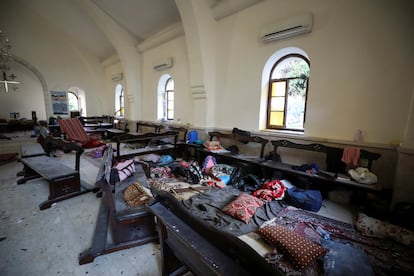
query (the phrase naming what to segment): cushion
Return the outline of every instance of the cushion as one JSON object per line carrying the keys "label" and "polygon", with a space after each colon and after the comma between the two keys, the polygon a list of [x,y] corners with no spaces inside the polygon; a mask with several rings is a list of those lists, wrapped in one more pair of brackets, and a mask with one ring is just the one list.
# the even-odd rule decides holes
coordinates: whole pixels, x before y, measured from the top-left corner
{"label": "cushion", "polygon": [[357,228],[360,233],[365,236],[372,237],[381,238],[385,238],[387,235],[387,230],[384,223],[380,220],[373,218],[370,217],[362,213],[359,213],[357,221]]}
{"label": "cushion", "polygon": [[90,140],[83,127],[79,119],[77,118],[70,118],[66,119],[62,119],[58,122],[62,132],[66,133],[67,137],[67,139],[71,141],[75,141],[79,142],[83,144],[87,143]]}
{"label": "cushion", "polygon": [[414,232],[399,226],[394,225],[368,216],[363,213],[359,213],[357,221],[357,228],[360,233],[365,236],[379,238],[385,238],[387,237],[405,245],[414,246]]}
{"label": "cushion", "polygon": [[263,227],[257,230],[257,232],[264,240],[266,242],[274,246],[283,253],[286,258],[294,265],[295,269],[301,271],[314,262],[317,258],[322,256],[326,254],[327,250],[316,244],[312,242],[305,239],[294,232],[280,225],[272,225]]}
{"label": "cushion", "polygon": [[368,256],[363,250],[355,248],[349,245],[337,242],[330,240],[321,239],[321,246],[329,250],[329,251],[323,258],[324,275],[362,275],[366,276],[375,275],[373,270]]}
{"label": "cushion", "polygon": [[126,202],[130,207],[134,207],[138,205],[143,205],[147,203],[151,198],[151,194],[150,196],[139,182],[135,182],[127,187],[124,192],[124,199]]}
{"label": "cushion", "polygon": [[249,223],[251,218],[253,217],[256,212],[256,210],[264,204],[263,201],[251,195],[246,194],[242,192],[238,197],[229,204],[222,209],[222,211],[238,219],[243,221],[247,224]]}

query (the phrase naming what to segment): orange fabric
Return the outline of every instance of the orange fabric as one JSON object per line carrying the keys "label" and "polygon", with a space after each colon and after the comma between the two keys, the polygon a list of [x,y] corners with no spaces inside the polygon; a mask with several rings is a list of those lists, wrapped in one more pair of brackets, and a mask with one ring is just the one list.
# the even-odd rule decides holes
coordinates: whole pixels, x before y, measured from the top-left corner
{"label": "orange fabric", "polygon": [[360,149],[356,147],[347,147],[349,148],[344,148],[343,152],[343,156],[341,160],[348,165],[358,166],[360,157]]}
{"label": "orange fabric", "polygon": [[82,144],[85,144],[90,141],[90,138],[85,131],[79,119],[75,118],[71,118],[67,119],[62,119],[58,122],[62,132],[66,134],[68,140],[79,142]]}

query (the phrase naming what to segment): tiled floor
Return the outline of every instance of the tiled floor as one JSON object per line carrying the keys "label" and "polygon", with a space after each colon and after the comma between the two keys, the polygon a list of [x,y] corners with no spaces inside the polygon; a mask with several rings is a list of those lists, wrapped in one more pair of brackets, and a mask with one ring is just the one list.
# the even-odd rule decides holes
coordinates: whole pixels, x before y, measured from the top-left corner
{"label": "tiled floor", "polygon": [[[160,275],[160,253],[158,244],[153,243],[97,257],[93,263],[82,265],[77,264],[79,254],[90,247],[99,206],[101,199],[90,193],[57,203],[49,209],[40,212],[38,205],[49,195],[47,183],[43,180],[34,180],[22,185],[16,185],[16,174],[24,167],[19,163],[15,161],[0,166],[0,275],[115,275]],[[352,222],[355,216],[355,209],[328,201],[324,201],[320,214],[346,222]],[[97,167],[83,158],[81,162],[81,179],[89,183],[94,183],[97,172]],[[18,147],[9,141],[9,147],[0,147],[0,153],[12,151]],[[67,154],[63,157],[62,162],[73,162],[74,156]]]}
{"label": "tiled floor", "polygon": [[[38,204],[47,199],[48,191],[48,184],[43,180],[34,180],[22,185],[16,185],[16,173],[22,169],[22,165],[15,161],[0,166],[0,239],[0,275],[102,275],[160,275],[160,253],[158,244],[153,243],[97,257],[93,263],[82,265],[77,264],[79,254],[90,247],[99,206],[101,199],[90,193],[57,203],[49,209],[39,211]],[[97,168],[81,159],[81,179],[91,182],[96,178]]]}

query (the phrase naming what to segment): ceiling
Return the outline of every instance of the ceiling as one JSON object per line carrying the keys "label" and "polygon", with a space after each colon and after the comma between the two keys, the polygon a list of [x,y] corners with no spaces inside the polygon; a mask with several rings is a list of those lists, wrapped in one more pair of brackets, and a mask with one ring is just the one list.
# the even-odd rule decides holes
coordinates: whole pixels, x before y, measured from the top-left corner
{"label": "ceiling", "polygon": [[[115,54],[116,52],[112,44],[86,10],[86,5],[89,1],[94,4],[121,26],[139,42],[155,34],[173,24],[181,21],[180,14],[176,5],[175,0],[1,0],[0,17],[3,12],[13,11],[16,17],[24,24],[24,16],[32,16],[38,20],[40,25],[44,25],[58,36],[69,40],[78,46],[86,49],[96,56],[101,61]],[[217,20],[263,0],[200,0],[205,2],[212,10],[213,16]],[[24,12],[19,17],[18,12],[24,10]],[[188,1],[197,1],[195,0],[185,0]]]}
{"label": "ceiling", "polygon": [[[81,1],[89,1],[83,0],[20,0],[20,4],[40,16],[49,26],[53,26],[56,32],[60,32],[93,53],[101,60],[105,59],[115,53],[115,49],[96,24],[83,8]],[[167,27],[172,24],[181,21],[180,16],[174,0],[90,0],[137,39],[137,41],[141,41]]]}

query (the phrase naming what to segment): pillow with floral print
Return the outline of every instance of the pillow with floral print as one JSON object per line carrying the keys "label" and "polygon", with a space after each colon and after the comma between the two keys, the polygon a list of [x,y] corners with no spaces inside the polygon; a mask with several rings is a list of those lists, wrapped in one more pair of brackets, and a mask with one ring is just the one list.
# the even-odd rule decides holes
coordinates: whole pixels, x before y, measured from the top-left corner
{"label": "pillow with floral print", "polygon": [[370,237],[380,238],[384,238],[388,237],[400,243],[411,246],[414,246],[414,232],[399,226],[394,225],[390,223],[373,218],[368,216],[363,213],[359,213],[356,226],[358,230],[362,235]]}
{"label": "pillow with floral print", "polygon": [[264,203],[263,201],[251,195],[245,193],[241,193],[238,197],[229,204],[222,209],[222,211],[231,216],[238,219],[244,221],[247,225],[256,212],[258,208],[260,208]]}

